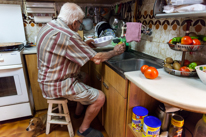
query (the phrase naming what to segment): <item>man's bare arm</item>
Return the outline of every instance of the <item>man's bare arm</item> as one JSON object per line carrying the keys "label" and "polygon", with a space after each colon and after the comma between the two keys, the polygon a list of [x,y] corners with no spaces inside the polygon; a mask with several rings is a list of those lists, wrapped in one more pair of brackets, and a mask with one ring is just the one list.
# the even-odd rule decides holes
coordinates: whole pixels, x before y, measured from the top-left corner
{"label": "man's bare arm", "polygon": [[96,64],[100,64],[100,63],[105,61],[111,58],[112,57],[122,54],[125,50],[125,45],[123,44],[119,44],[115,46],[113,50],[106,52],[100,52],[95,55],[91,60]]}

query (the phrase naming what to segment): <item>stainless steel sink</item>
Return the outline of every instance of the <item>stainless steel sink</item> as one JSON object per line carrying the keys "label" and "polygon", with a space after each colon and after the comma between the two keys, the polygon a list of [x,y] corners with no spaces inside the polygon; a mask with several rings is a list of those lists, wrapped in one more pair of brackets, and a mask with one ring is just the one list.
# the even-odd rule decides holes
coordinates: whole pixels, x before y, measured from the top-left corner
{"label": "stainless steel sink", "polygon": [[153,62],[153,61],[146,59],[128,59],[130,60],[125,60],[113,62],[110,62],[110,64],[118,69],[122,70],[124,72],[133,71],[140,70],[140,68],[144,65],[152,66],[156,68],[162,68],[162,66]]}
{"label": "stainless steel sink", "polygon": [[112,62],[113,61],[119,61],[129,59],[134,58],[137,56],[129,52],[125,52],[120,55],[116,56],[115,56],[109,59],[108,61]]}

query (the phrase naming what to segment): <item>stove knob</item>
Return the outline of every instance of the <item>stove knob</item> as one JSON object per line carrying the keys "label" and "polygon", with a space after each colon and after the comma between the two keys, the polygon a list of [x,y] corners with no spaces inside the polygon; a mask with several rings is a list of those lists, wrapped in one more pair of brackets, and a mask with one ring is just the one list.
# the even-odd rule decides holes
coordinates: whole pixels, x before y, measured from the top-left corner
{"label": "stove knob", "polygon": [[0,58],[0,62],[4,62],[4,58]]}

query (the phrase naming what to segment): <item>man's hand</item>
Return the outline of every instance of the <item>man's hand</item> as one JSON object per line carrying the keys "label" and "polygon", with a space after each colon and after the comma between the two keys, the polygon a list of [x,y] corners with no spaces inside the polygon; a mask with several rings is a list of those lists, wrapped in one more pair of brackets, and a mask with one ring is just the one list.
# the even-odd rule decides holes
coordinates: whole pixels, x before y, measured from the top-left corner
{"label": "man's hand", "polygon": [[126,48],[124,43],[120,44],[119,44],[114,47],[114,49],[107,52],[98,52],[91,60],[96,64],[100,64],[102,62],[107,60],[112,57],[122,54],[125,50]]}
{"label": "man's hand", "polygon": [[95,42],[93,41],[95,40],[92,39],[88,40],[85,42],[88,46],[92,48],[97,48],[90,42]]}
{"label": "man's hand", "polygon": [[123,43],[116,45],[114,48],[115,54],[118,55],[122,54],[125,50],[126,48],[124,43]]}

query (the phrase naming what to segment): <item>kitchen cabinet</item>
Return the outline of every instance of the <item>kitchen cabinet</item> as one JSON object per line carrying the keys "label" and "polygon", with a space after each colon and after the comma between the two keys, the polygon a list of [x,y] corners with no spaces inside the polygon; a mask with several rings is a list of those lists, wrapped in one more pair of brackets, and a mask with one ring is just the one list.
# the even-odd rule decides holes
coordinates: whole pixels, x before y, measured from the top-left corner
{"label": "kitchen cabinet", "polygon": [[98,89],[103,91],[105,95],[106,99],[104,105],[97,116],[100,121],[104,127],[107,133],[110,137],[125,137],[126,129],[126,114],[127,94],[127,81],[119,75],[104,63],[97,65],[92,62],[91,63],[91,86]]}
{"label": "kitchen cabinet", "polygon": [[48,105],[47,104],[47,100],[44,98],[43,98],[41,89],[40,89],[38,81],[37,82],[38,77],[37,60],[37,55],[35,54],[27,54],[29,55],[25,55],[26,64],[29,78],[30,83],[33,96],[35,108],[35,110],[40,110],[47,109]]}
{"label": "kitchen cabinet", "polygon": [[159,103],[159,102],[147,94],[140,88],[138,87],[133,83],[129,81],[128,92],[128,96],[127,113],[127,118],[126,137],[142,137],[142,133],[140,133],[134,132],[131,126],[132,120],[132,108],[136,106],[142,106],[148,109],[150,115],[152,113],[150,112],[155,112],[155,110],[157,107]]}

